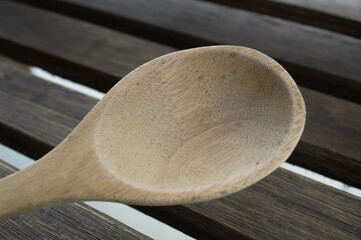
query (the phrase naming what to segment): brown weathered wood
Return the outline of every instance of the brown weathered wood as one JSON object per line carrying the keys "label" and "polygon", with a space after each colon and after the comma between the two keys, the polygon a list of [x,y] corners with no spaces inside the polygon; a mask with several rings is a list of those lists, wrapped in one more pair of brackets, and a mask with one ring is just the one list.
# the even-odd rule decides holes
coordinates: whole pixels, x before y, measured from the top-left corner
{"label": "brown weathered wood", "polygon": [[[121,2],[108,0],[100,4],[98,1],[87,1],[85,5],[90,9],[94,7],[95,11],[87,11],[88,16],[87,20],[102,18],[98,22],[115,27],[120,26],[121,31],[128,27],[130,32],[146,32],[151,39],[159,40],[159,38],[168,39],[169,44],[177,42],[176,46],[188,47],[207,44],[234,44],[254,48],[267,54],[279,61],[291,74],[299,84],[339,96],[361,103],[361,79],[361,40],[351,37],[269,16],[258,14],[207,2],[195,1],[154,1],[150,4],[143,0]],[[46,12],[11,4],[3,4],[3,17],[7,19],[0,27],[0,38],[7,41],[2,50],[13,56],[27,58],[24,54],[17,54],[16,50],[21,46],[29,51],[36,49],[60,57],[54,46],[59,49],[61,58],[75,54],[69,52],[69,47],[59,46],[58,42],[68,43],[64,46],[76,46],[80,49],[92,47],[88,54],[80,54],[80,57],[88,57],[79,62],[79,55],[75,62],[83,64],[89,62],[95,54],[106,63],[108,69],[114,64],[115,54],[125,42],[116,39],[119,35],[112,35],[107,31],[105,35],[108,40],[94,40],[93,32],[90,25],[80,27],[80,23],[74,22],[66,27],[68,20],[59,18]],[[127,53],[141,55],[153,48],[139,44],[131,50],[132,45],[128,45]],[[21,29],[25,28],[34,30],[35,25],[42,34],[36,35],[27,34],[25,30],[13,32],[9,29]],[[37,62],[54,70],[59,70],[57,66],[52,66],[51,61]],[[116,50],[110,53],[103,50],[109,46]],[[119,67],[111,71],[107,76],[119,72]],[[130,56],[126,61],[129,66],[134,58]],[[63,36],[58,41],[53,38],[58,34]],[[95,63],[90,69],[94,71],[98,67]],[[73,32],[83,32],[82,38]],[[97,29],[98,37],[104,29]],[[75,12],[72,16],[76,17],[82,15]],[[118,42],[115,47],[113,40]],[[94,47],[101,44],[102,48]],[[91,33],[86,37],[87,31]]]}
{"label": "brown weathered wood", "polygon": [[[27,65],[20,66],[20,68],[24,68],[24,71],[19,71],[19,66],[13,67],[14,64],[20,65],[16,62],[11,62],[7,63],[8,59],[0,59],[0,76],[1,80],[0,89],[10,95],[17,96],[30,102],[35,102],[40,103],[41,106],[49,108],[50,104],[57,112],[62,112],[68,116],[77,119],[84,117],[84,113],[87,113],[97,101],[96,99],[80,94],[73,94],[74,98],[70,99],[67,98],[67,92],[73,92],[73,90],[64,91],[63,88],[54,88],[54,84],[33,77],[29,71]],[[55,105],[53,99],[62,99],[62,101]],[[38,89],[36,95],[32,90]],[[28,79],[33,79],[29,81]]]}
{"label": "brown weathered wood", "polygon": [[331,15],[342,17],[348,19],[352,19],[361,22],[361,15],[359,14],[361,9],[361,5],[360,1],[356,0],[343,1],[341,0],[330,0],[326,2],[321,0],[300,0],[302,1],[296,0],[265,0],[268,1],[282,3],[286,5],[302,7],[302,8],[314,10],[330,14]]}
{"label": "brown weathered wood", "polygon": [[[3,239],[85,239],[149,239],[148,237],[109,217],[84,204],[67,204],[41,210],[4,221],[0,221],[0,238]],[[0,159],[0,179],[16,171],[16,169],[11,167]]]}
{"label": "brown weathered wood", "polygon": [[295,164],[349,184],[361,188],[361,117],[361,105],[350,102],[328,95],[305,88],[300,88],[304,97],[307,109],[307,118],[304,133],[296,150],[288,161]]}
{"label": "brown weathered wood", "polygon": [[[197,238],[218,239],[226,237],[229,239],[250,238],[263,239],[288,238],[303,239],[307,238],[318,239],[340,238],[345,239],[356,239],[361,231],[359,227],[360,217],[360,199],[289,172],[285,170],[280,169],[254,186],[226,198],[201,204],[182,206],[149,208],[141,207],[137,208]],[[81,120],[69,118],[61,119],[55,123],[45,123],[47,127],[45,131],[40,134],[35,133],[44,129],[44,125],[31,127],[32,123],[24,121],[20,125],[14,124],[11,129],[7,128],[10,134],[15,134],[13,139],[24,145],[46,142],[49,146],[56,146],[60,140],[68,134],[70,129],[66,130],[62,126],[70,126],[75,125]],[[38,117],[45,121],[49,118],[47,109],[57,111],[51,107],[61,103],[64,99],[55,97],[52,99],[50,95],[44,93],[42,97],[27,108],[15,110],[15,108],[7,108],[8,114],[16,110],[16,116],[20,119],[28,114],[25,110],[34,111]],[[68,100],[77,99],[79,94],[47,82],[64,93]],[[15,102],[17,98],[27,103],[28,93],[23,98],[19,95],[10,100]],[[89,99],[82,104],[91,107],[94,101]],[[21,142],[23,137],[30,135],[31,142]],[[41,101],[45,99],[51,102],[45,107]],[[41,81],[32,77],[25,80],[29,81]],[[34,84],[34,88],[27,91],[42,89]],[[12,74],[7,72],[7,78],[10,82]],[[48,149],[42,149],[40,154],[45,154]],[[86,114],[86,107],[79,110]],[[10,119],[1,122],[11,123]],[[72,123],[65,123],[64,121],[75,121]],[[12,129],[17,129],[17,132],[11,132]],[[34,106],[39,105],[38,111]],[[62,115],[67,113],[56,113]],[[343,107],[348,108],[347,104]],[[317,93],[321,96],[325,95]]]}
{"label": "brown weathered wood", "polygon": [[[1,141],[16,148],[20,151],[24,152],[33,158],[38,159],[53,148],[52,146],[58,145],[99,100],[83,95],[62,87],[55,87],[56,85],[29,75],[18,68],[0,61],[0,87],[1,91],[0,98],[1,105],[0,112],[1,122],[0,120]],[[58,130],[52,138],[47,133],[48,129],[43,127],[46,124],[56,125]],[[35,141],[32,139],[40,139],[41,137],[45,141]],[[14,131],[18,133],[14,135],[10,133]],[[17,117],[23,114],[23,117]]]}
{"label": "brown weathered wood", "polygon": [[[34,149],[30,148],[32,157],[39,157],[43,155],[33,155],[38,152],[39,148],[45,148],[50,150],[50,146],[46,142],[59,143],[65,137],[60,133],[71,131],[77,124],[76,120],[54,110],[40,106],[38,104],[30,102],[20,98],[15,98],[9,94],[1,91],[0,102],[2,107],[0,111],[1,119],[1,128],[3,129],[1,138],[6,141],[11,141],[11,138],[6,138],[5,135],[8,130],[5,130],[8,128],[23,131],[30,134],[25,136],[25,139],[19,138],[18,141],[23,141],[23,144],[30,144]],[[50,125],[57,125],[58,135],[49,136],[47,133],[48,129],[41,126]],[[28,139],[30,138],[44,136],[47,141],[36,144]],[[25,114],[20,118],[18,117],[20,113]],[[22,126],[22,130],[18,129],[18,126]],[[22,147],[22,144],[18,145]]]}
{"label": "brown weathered wood", "polygon": [[153,43],[124,33],[120,33],[80,21],[75,20],[67,17],[33,8],[6,0],[7,1],[0,1],[0,52],[15,56],[34,65],[40,65],[46,67],[66,77],[71,77],[80,82],[103,91],[109,90],[118,80],[136,67],[158,56],[174,51],[174,49],[157,43]]}
{"label": "brown weathered wood", "polygon": [[[341,238],[358,239],[361,232],[359,225],[361,214],[360,208],[361,204],[360,198],[356,198],[347,194],[285,170],[279,169],[262,181],[244,190],[225,198],[210,202],[192,205],[163,208],[156,209],[162,220],[170,219],[169,224],[177,227],[186,226],[206,232],[211,236],[221,238],[225,236],[229,239],[242,239],[247,237],[254,239],[337,239]],[[153,209],[143,207],[139,209],[149,214]]]}
{"label": "brown weathered wood", "polygon": [[325,29],[349,35],[360,38],[361,36],[361,3],[357,0],[350,0],[346,1],[340,0],[330,0],[326,1],[318,0],[308,0],[304,1],[294,0],[206,0],[208,1],[226,5],[229,6],[256,12],[282,18]]}
{"label": "brown weathered wood", "polygon": [[[295,152],[288,161],[300,165],[355,186],[360,186],[361,180],[361,161],[360,156],[361,142],[360,119],[353,117],[361,114],[361,110],[359,105],[305,88],[300,88],[303,93],[308,111],[306,128],[300,143]],[[31,130],[33,126],[27,121],[20,119],[16,119],[17,109],[21,111],[29,111],[27,115],[37,117],[42,110],[39,106],[35,106],[30,103],[35,101],[40,106],[47,107],[51,104],[54,104],[50,111],[46,110],[47,114],[55,114],[46,118],[49,120],[59,118],[69,117],[78,121],[87,113],[96,102],[93,98],[75,94],[71,99],[66,96],[72,91],[66,91],[61,88],[53,88],[53,84],[45,82],[35,78],[31,78],[15,70],[4,64],[0,64],[0,70],[4,76],[0,85],[0,90],[5,92],[2,96],[4,104],[0,110],[4,113],[2,119],[2,124],[6,124],[10,127],[14,124],[18,124],[22,130],[28,129]],[[28,152],[32,157],[37,158],[41,157],[46,151],[39,154],[37,149],[40,144],[36,145],[31,148],[27,148],[27,151],[34,149],[34,151]],[[23,143],[28,144],[32,142],[27,139],[25,134],[23,141],[14,140],[16,143],[14,147],[21,148]],[[19,100],[6,100],[6,96],[10,94],[14,96],[19,96]],[[56,145],[67,135],[58,135],[62,137],[50,141]],[[61,128],[71,129],[77,125],[73,122],[70,126],[61,126]],[[14,116],[7,114],[12,108],[14,112]],[[48,130],[43,129],[37,136],[40,136]],[[11,133],[5,141],[11,142]],[[39,126],[46,123],[39,120]],[[31,111],[30,112],[29,108],[40,109]],[[4,128],[3,132],[8,131],[9,128]],[[4,103],[13,102],[13,105]],[[12,106],[18,106],[14,110]],[[49,146],[45,149],[50,150]],[[20,129],[15,126],[14,129]],[[61,112],[61,116],[57,116]]]}

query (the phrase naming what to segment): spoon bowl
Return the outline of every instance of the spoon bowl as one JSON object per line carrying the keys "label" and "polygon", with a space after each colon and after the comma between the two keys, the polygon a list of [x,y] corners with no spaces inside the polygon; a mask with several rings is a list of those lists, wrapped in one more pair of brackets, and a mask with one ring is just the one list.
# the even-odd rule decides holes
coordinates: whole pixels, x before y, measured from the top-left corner
{"label": "spoon bowl", "polygon": [[213,46],[180,51],[157,58],[137,68],[117,83],[60,145],[30,167],[0,181],[0,218],[10,217],[25,212],[60,203],[85,200],[101,200],[146,205],[160,205],[181,204],[208,200],[236,192],[256,182],[269,174],[288,158],[299,140],[305,123],[305,106],[301,95],[295,83],[287,72],[276,62],[269,57],[255,50],[233,46]]}

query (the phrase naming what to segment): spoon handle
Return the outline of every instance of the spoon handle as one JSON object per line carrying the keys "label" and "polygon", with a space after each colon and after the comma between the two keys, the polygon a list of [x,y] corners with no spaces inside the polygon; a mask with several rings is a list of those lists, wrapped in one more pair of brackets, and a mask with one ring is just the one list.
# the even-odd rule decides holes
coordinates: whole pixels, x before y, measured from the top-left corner
{"label": "spoon handle", "polygon": [[35,162],[35,164],[23,170],[6,177],[0,181],[0,220],[2,220],[16,216],[26,212],[38,209],[45,205],[46,201],[43,197],[46,193],[48,195],[47,199],[49,204],[50,203],[49,199],[52,191],[51,190],[52,186],[48,184],[49,179],[46,179],[46,176],[42,175],[40,180],[37,176],[38,174],[38,169]]}
{"label": "spoon handle", "polygon": [[61,169],[58,168],[57,164],[52,164],[51,161],[47,161],[47,155],[42,159],[37,161],[37,162],[25,169],[6,177],[0,181],[0,220],[2,220],[16,216],[27,212],[36,210],[53,205],[67,202],[72,198],[68,195],[71,194],[69,183],[69,180],[66,175],[61,175]]}

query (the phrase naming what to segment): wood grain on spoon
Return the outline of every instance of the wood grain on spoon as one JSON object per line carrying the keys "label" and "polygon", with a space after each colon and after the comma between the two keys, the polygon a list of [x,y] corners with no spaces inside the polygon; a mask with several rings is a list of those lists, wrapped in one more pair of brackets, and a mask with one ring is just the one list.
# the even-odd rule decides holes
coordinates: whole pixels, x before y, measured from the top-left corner
{"label": "wood grain on spoon", "polygon": [[144,64],[129,74],[113,87],[63,142],[33,165],[0,181],[0,219],[12,217],[22,213],[57,204],[75,201],[92,200],[116,201],[133,204],[152,205],[181,204],[207,200],[223,196],[245,188],[269,174],[288,158],[299,140],[305,121],[305,106],[301,95],[295,83],[286,71],[276,62],[260,52],[247,48],[232,46],[214,46],[181,51],[166,55]]}

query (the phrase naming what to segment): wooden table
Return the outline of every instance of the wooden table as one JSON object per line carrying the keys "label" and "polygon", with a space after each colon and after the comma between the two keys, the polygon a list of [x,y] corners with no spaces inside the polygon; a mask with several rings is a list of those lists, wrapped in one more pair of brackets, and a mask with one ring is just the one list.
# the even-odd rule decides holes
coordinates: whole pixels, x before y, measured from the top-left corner
{"label": "wooden table", "polygon": [[[33,158],[39,158],[59,143],[79,122],[98,100],[32,76],[28,71],[28,65],[37,66],[58,75],[102,91],[107,91],[122,77],[141,64],[158,56],[180,49],[212,44],[231,44],[252,47],[272,56],[287,69],[301,87],[308,112],[305,131],[297,148],[287,161],[356,187],[361,188],[361,4],[356,1],[331,0],[326,2],[318,0],[299,2],[290,0],[196,1],[156,0],[152,1],[142,0],[125,1],[111,0],[26,0],[20,1],[0,0],[0,54],[15,61],[0,60],[0,142],[9,146]],[[136,207],[137,209],[162,221],[193,237],[201,239],[361,239],[361,199],[284,169],[279,169],[258,183],[229,197],[198,204],[166,207]],[[0,239],[142,239],[148,237],[82,204],[68,204],[23,215],[0,223]],[[1,161],[0,166],[0,177],[10,174],[14,169]]]}

